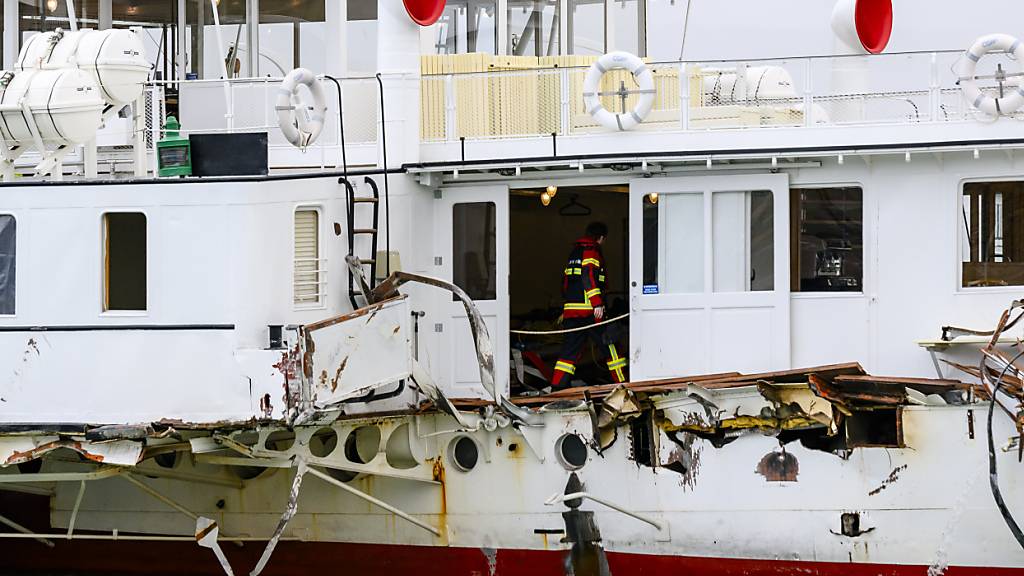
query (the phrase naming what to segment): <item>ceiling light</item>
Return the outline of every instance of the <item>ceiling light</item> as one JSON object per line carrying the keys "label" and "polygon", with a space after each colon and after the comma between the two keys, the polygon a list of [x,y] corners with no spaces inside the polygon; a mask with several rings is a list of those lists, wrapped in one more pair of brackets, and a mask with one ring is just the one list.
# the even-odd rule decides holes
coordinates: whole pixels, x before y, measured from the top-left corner
{"label": "ceiling light", "polygon": [[656,204],[658,203],[659,195],[657,192],[653,192],[648,194],[648,200],[649,200],[651,204]]}
{"label": "ceiling light", "polygon": [[547,193],[549,192],[544,192],[540,195],[540,199],[543,206],[547,206],[549,205],[551,201],[551,196]]}
{"label": "ceiling light", "polygon": [[555,197],[557,193],[558,189],[557,186],[553,185],[549,185],[546,190],[546,193],[549,197],[549,199]]}

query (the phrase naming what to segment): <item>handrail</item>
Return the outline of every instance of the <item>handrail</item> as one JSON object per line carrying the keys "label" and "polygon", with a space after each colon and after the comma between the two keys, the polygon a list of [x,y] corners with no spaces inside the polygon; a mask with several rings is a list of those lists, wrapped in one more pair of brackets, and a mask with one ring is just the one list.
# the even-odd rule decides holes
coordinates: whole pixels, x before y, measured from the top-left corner
{"label": "handrail", "polygon": [[588,499],[650,525],[662,532],[665,528],[662,523],[635,512],[630,511],[620,506],[593,495],[587,492],[576,492],[568,494],[561,494],[557,493],[553,495],[544,502],[545,505],[550,506],[571,500]]}
{"label": "handrail", "polygon": [[[645,62],[649,67],[708,64],[770,62],[809,60],[823,60],[865,58],[879,59],[889,56],[897,56],[938,54],[963,54],[965,50],[942,49],[944,50],[919,50],[886,52],[879,54],[814,54],[741,58],[676,60],[658,60]],[[537,71],[584,70],[589,69],[591,65],[555,65],[553,66],[541,66],[525,68],[509,68],[486,71],[469,71],[422,74],[422,76],[462,76],[478,74],[507,73]]]}

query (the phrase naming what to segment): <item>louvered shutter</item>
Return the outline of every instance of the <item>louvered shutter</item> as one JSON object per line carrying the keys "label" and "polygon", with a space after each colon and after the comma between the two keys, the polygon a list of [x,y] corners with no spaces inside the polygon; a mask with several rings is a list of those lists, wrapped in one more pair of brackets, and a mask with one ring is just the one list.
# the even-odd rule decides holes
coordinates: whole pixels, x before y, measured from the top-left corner
{"label": "louvered shutter", "polygon": [[320,269],[318,211],[313,209],[301,209],[294,212],[294,303],[298,305],[321,304],[321,277],[322,273]]}

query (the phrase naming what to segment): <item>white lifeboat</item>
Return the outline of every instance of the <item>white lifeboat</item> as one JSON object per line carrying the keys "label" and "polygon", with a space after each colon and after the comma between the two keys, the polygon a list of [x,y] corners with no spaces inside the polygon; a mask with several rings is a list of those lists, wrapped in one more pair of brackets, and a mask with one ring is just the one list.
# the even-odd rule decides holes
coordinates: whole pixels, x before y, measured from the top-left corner
{"label": "white lifeboat", "polygon": [[37,70],[20,72],[10,77],[7,85],[0,88],[0,136],[11,145],[23,144],[35,141],[36,136],[29,121],[29,114],[43,144],[61,146],[81,144],[93,138],[102,121],[102,112],[106,105],[94,80],[89,74],[76,68],[65,68],[57,70]]}
{"label": "white lifeboat", "polygon": [[134,31],[121,29],[100,30],[82,30],[74,32],[56,31],[34,35],[25,43],[15,66],[15,71],[48,70],[76,67],[90,74],[99,88],[103,99],[112,106],[124,106],[140,96],[151,67],[145,58],[143,45],[140,38]]}

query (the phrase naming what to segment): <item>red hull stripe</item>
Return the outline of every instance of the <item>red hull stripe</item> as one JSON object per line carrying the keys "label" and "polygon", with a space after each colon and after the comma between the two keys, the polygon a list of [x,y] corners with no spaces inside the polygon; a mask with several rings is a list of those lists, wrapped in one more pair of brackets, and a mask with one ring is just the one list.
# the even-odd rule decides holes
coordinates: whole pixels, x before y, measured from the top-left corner
{"label": "red hull stripe", "polygon": [[[481,549],[379,545],[370,544],[281,542],[264,572],[265,576],[291,576],[303,574],[358,576],[398,575],[441,576],[565,576],[567,551],[547,551],[502,549],[493,554]],[[223,574],[212,552],[190,543],[175,542],[165,543],[120,541],[56,541],[56,548],[48,549],[33,540],[0,540],[0,555],[3,573],[29,574],[124,575],[129,574],[219,576]],[[920,565],[871,564],[733,559],[615,553],[608,553],[609,568],[614,576],[912,576],[922,576],[928,568]],[[262,543],[248,543],[242,548],[224,542],[222,547],[229,558],[236,574],[247,574],[255,565],[263,549]],[[946,576],[1024,576],[1024,568],[949,567]]]}

